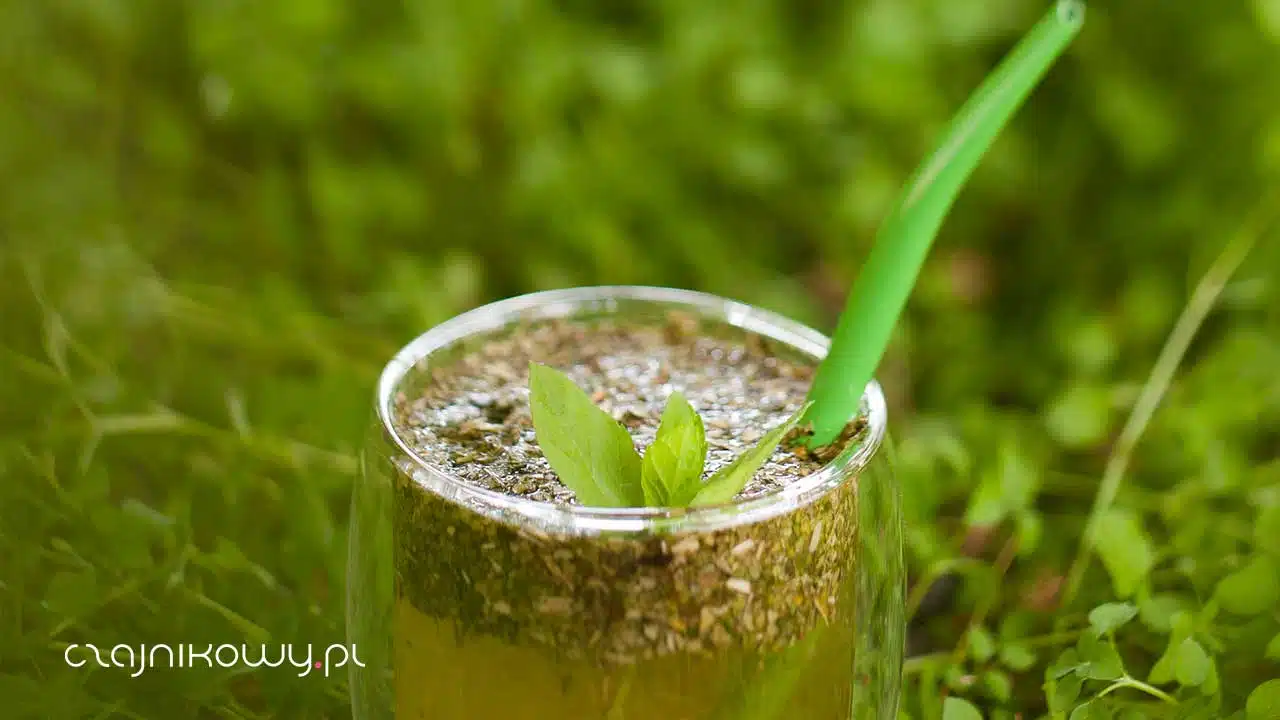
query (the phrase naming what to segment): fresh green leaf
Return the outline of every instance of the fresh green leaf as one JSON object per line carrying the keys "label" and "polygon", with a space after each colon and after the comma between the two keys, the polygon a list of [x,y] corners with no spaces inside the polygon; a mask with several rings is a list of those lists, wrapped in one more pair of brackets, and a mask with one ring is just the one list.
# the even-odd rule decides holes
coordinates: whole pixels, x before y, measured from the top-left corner
{"label": "fresh green leaf", "polygon": [[541,364],[530,363],[530,408],[537,440],[542,451],[562,482],[576,493],[583,505],[622,507],[645,505],[641,482],[641,460],[625,427],[593,403],[588,395],[563,373]]}
{"label": "fresh green leaf", "polygon": [[1172,617],[1178,612],[1186,609],[1186,603],[1175,594],[1162,594],[1144,595],[1137,600],[1142,623],[1152,630],[1161,633],[1169,633],[1172,626]]}
{"label": "fresh green leaf", "polygon": [[1051,711],[1057,714],[1062,714],[1072,707],[1079,696],[1085,680],[1074,673],[1070,673],[1050,682],[1047,695]]}
{"label": "fresh green leaf", "polygon": [[984,627],[976,626],[971,629],[969,637],[969,649],[970,655],[977,663],[984,663],[994,655],[995,651],[995,643],[990,633]]}
{"label": "fresh green leaf", "polygon": [[944,700],[943,709],[943,720],[982,720],[982,716],[979,710],[973,705],[967,701],[956,697],[948,697]]}
{"label": "fresh green leaf", "polygon": [[1043,534],[1043,520],[1039,513],[1029,510],[1024,510],[1015,515],[1017,550],[1018,555],[1024,557],[1032,555],[1039,547]]}
{"label": "fresh green leaf", "polygon": [[1080,658],[1075,648],[1068,648],[1061,653],[1049,667],[1046,671],[1046,677],[1049,679],[1057,679],[1075,673],[1087,665],[1081,662]]}
{"label": "fresh green leaf", "polygon": [[1178,645],[1171,644],[1153,666],[1148,676],[1148,682],[1158,685],[1165,684],[1174,681],[1174,668],[1177,655],[1176,652]]}
{"label": "fresh green leaf", "polygon": [[697,494],[691,504],[696,505],[709,505],[727,502],[739,493],[755,473],[768,459],[788,432],[797,425],[811,403],[807,403],[784,422],[764,435],[755,447],[745,452],[713,475]]}
{"label": "fresh green leaf", "polygon": [[999,482],[1000,476],[992,471],[987,473],[977,488],[973,491],[965,517],[965,523],[972,527],[988,527],[999,523],[1008,512],[1003,495],[1003,490]]}
{"label": "fresh green leaf", "polygon": [[1151,670],[1148,680],[1155,685],[1171,682],[1175,679],[1175,665],[1182,642],[1192,637],[1194,630],[1194,618],[1189,612],[1179,611],[1172,616],[1171,623],[1171,634],[1169,642],[1164,653]]}
{"label": "fresh green leaf", "polygon": [[1127,510],[1113,509],[1102,516],[1094,543],[1095,549],[1111,577],[1115,591],[1120,597],[1125,598],[1132,596],[1144,580],[1154,564],[1154,556],[1149,539],[1138,517]]}
{"label": "fresh green leaf", "polygon": [[1205,682],[1208,676],[1210,668],[1210,658],[1201,645],[1194,638],[1187,638],[1180,643],[1176,652],[1174,663],[1174,676],[1177,681],[1184,686],[1198,686]]}
{"label": "fresh green leaf", "polygon": [[1240,570],[1227,576],[1218,584],[1215,594],[1218,601],[1224,609],[1234,614],[1248,616],[1261,614],[1274,610],[1280,602],[1280,581],[1275,563],[1265,556],[1259,555]]}
{"label": "fresh green leaf", "polygon": [[1208,668],[1204,682],[1200,686],[1200,692],[1206,696],[1216,696],[1220,691],[1220,679],[1217,671],[1215,658],[1211,655],[1208,655]]}
{"label": "fresh green leaf", "polygon": [[1016,643],[1007,643],[1000,648],[999,657],[1001,663],[1013,670],[1019,672],[1026,671],[1036,663],[1036,654],[1024,644]]}
{"label": "fresh green leaf", "polygon": [[[1245,720],[1243,712],[1237,713],[1225,718],[1223,716],[1221,705],[1217,698],[1208,697],[1203,692],[1199,695],[1186,694],[1184,699],[1178,703],[1176,713],[1171,717],[1175,720]],[[1142,716],[1141,720],[1148,720],[1150,714]]]}
{"label": "fresh green leaf", "polygon": [[651,507],[686,506],[693,500],[701,486],[701,477],[707,453],[707,445],[703,421],[682,393],[676,391],[670,397],[664,410],[655,439],[645,454],[642,463],[642,482],[646,504]]}
{"label": "fresh green leaf", "polygon": [[1090,663],[1086,672],[1088,679],[1110,681],[1123,677],[1125,673],[1121,659],[1115,648],[1108,645],[1105,650],[1101,651],[1098,658]]}
{"label": "fresh green leaf", "polygon": [[1010,440],[1005,440],[1000,449],[999,464],[987,472],[978,488],[973,495],[965,517],[966,524],[973,526],[988,526],[996,524],[1012,513],[1020,513],[1031,505],[1039,489],[1040,479],[1035,468],[1018,444]]}
{"label": "fresh green leaf", "polygon": [[1070,715],[1068,720],[1104,720],[1110,717],[1110,713],[1100,701],[1090,701],[1077,706]]}
{"label": "fresh green leaf", "polygon": [[992,670],[983,674],[983,684],[991,697],[1002,703],[1007,702],[1012,695],[1013,687],[1013,681],[1008,673],[998,670]]}
{"label": "fresh green leaf", "polygon": [[1246,705],[1246,714],[1247,720],[1275,720],[1280,717],[1280,679],[1273,679],[1258,686],[1250,693]]}
{"label": "fresh green leaf", "polygon": [[1064,715],[1074,706],[1084,684],[1083,671],[1088,668],[1088,663],[1082,663],[1075,648],[1067,648],[1046,668],[1044,688],[1050,711],[1057,717]]}
{"label": "fresh green leaf", "polygon": [[1111,408],[1110,398],[1106,388],[1087,384],[1073,384],[1048,407],[1045,416],[1046,429],[1057,441],[1070,448],[1086,448],[1095,445],[1104,439],[1109,428]]}
{"label": "fresh green leaf", "polygon": [[1108,634],[1132,620],[1138,613],[1138,608],[1130,603],[1108,603],[1095,608],[1089,613],[1088,618],[1091,625],[1096,632],[1101,635]]}
{"label": "fresh green leaf", "polygon": [[1101,638],[1090,632],[1085,632],[1077,643],[1076,649],[1079,656],[1087,665],[1082,672],[1088,679],[1103,680],[1113,680],[1122,677],[1125,673],[1122,661],[1113,644],[1106,639]]}
{"label": "fresh green leaf", "polygon": [[965,666],[956,664],[952,664],[947,667],[944,674],[944,679],[948,687],[955,692],[959,693],[968,691],[972,686],[973,682],[973,678],[971,674]]}

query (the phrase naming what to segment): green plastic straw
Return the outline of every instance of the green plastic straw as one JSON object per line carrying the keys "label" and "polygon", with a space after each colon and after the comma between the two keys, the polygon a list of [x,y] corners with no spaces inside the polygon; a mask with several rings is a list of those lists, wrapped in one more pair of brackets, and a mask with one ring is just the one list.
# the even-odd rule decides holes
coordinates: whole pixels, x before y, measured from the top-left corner
{"label": "green plastic straw", "polygon": [[933,154],[914,172],[880,229],[870,255],[853,284],[826,358],[817,370],[808,398],[814,403],[806,417],[815,430],[809,444],[820,447],[834,441],[859,408],[860,399],[888,345],[892,331],[912,289],[929,248],[957,194],[1005,124],[1077,34],[1083,22],[1084,5],[1077,0],[1060,0],[984,81],[955,116]]}

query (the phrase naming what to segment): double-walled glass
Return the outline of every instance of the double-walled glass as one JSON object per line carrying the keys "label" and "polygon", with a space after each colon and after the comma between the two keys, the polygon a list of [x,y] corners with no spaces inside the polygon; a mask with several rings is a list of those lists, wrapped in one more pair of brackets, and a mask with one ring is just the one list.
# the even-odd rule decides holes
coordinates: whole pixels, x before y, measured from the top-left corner
{"label": "double-walled glass", "polygon": [[[673,310],[712,325],[760,335],[810,365],[821,359],[829,342],[821,334],[773,313],[699,292],[643,287],[599,287],[537,293],[501,301],[458,316],[415,339],[386,366],[377,389],[376,416],[352,504],[348,574],[347,631],[365,667],[351,666],[350,688],[356,720],[783,720],[840,720],[896,717],[903,654],[905,577],[899,491],[892,474],[884,398],[877,383],[868,384],[863,399],[864,434],[822,469],[761,497],[702,508],[592,508],[541,503],[472,486],[417,457],[392,421],[396,395],[421,389],[431,370],[522,324],[553,319],[581,322],[659,323]],[[674,584],[688,578],[667,565],[673,547],[686,553],[678,561],[728,577],[739,557],[754,558],[779,576],[798,577],[809,568],[825,567],[825,574],[802,583],[756,582],[747,594],[727,593],[713,582],[705,598],[712,621],[760,629],[758,633],[720,636],[710,645],[694,638],[709,612],[688,601],[703,590]],[[665,591],[674,598],[660,628],[629,605],[638,592],[660,605]],[[565,563],[576,563],[599,577],[565,579]],[[521,607],[532,607],[539,627],[518,627]],[[768,538],[769,557],[751,556],[756,538]],[[612,613],[606,625],[582,613]],[[752,607],[773,608],[752,621]],[[668,561],[650,561],[657,546]],[[646,644],[640,653],[615,651]]]}

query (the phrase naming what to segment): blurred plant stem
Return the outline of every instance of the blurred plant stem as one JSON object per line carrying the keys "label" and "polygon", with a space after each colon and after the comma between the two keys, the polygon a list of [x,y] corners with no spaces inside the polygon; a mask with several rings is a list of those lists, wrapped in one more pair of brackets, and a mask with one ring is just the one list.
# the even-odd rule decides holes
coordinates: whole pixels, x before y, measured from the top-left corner
{"label": "blurred plant stem", "polygon": [[1076,597],[1095,541],[1100,520],[1112,508],[1135,447],[1154,415],[1192,341],[1228,283],[1260,239],[1280,215],[1280,188],[1267,194],[1244,225],[1227,244],[1200,280],[1169,335],[1110,454],[1076,553],[1068,572],[1061,603],[1063,607],[1068,607]]}

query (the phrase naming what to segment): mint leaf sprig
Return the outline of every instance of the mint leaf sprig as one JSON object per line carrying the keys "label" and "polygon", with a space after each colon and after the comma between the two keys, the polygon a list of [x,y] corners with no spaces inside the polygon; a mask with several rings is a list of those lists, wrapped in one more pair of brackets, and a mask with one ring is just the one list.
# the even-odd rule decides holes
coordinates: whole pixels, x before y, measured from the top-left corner
{"label": "mint leaf sprig", "polygon": [[703,481],[707,449],[704,423],[682,393],[673,392],[662,415],[655,440],[641,459],[625,427],[598,406],[568,376],[546,365],[530,363],[530,408],[538,445],[562,482],[575,492],[582,505],[606,507],[684,507],[725,503],[738,494],[805,414],[808,404],[761,438],[758,444]]}

